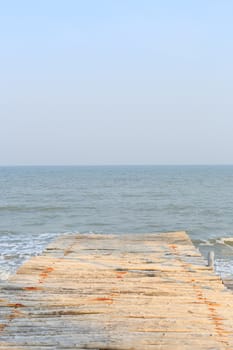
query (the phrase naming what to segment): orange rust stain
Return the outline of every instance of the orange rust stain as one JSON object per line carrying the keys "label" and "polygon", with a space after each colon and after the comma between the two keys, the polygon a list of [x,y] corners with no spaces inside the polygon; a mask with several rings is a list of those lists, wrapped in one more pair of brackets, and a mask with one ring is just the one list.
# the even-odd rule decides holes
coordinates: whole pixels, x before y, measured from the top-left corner
{"label": "orange rust stain", "polygon": [[37,282],[42,283],[43,283],[46,278],[48,278],[48,274],[52,272],[53,270],[54,272],[54,268],[50,267],[45,268],[40,274],[39,277],[39,281]]}
{"label": "orange rust stain", "polygon": [[45,268],[40,274],[40,277],[47,277],[49,273],[50,273],[55,269],[51,267],[47,267],[49,268]]}
{"label": "orange rust stain", "polygon": [[220,305],[216,303],[209,301],[203,296],[202,292],[198,290],[198,291],[196,290],[197,295],[200,294],[198,295],[202,294],[202,296],[201,298],[204,302],[208,308],[210,317],[212,320],[215,328],[220,338],[221,336],[223,340],[224,335],[226,332],[223,327],[222,320],[223,322],[223,318],[219,317],[217,313],[216,307]]}
{"label": "orange rust stain", "polygon": [[40,277],[44,279],[44,278],[48,277],[48,274],[46,273],[42,273],[41,272]]}
{"label": "orange rust stain", "polygon": [[0,324],[0,331],[3,331],[6,327],[8,325],[4,324]]}
{"label": "orange rust stain", "polygon": [[124,275],[128,273],[125,271],[119,271],[121,272],[117,272],[117,276],[115,277],[119,278],[123,278]]}
{"label": "orange rust stain", "polygon": [[[221,306],[218,303],[210,301],[205,297],[204,296],[202,291],[199,286],[195,285],[193,285],[193,288],[196,294],[198,300],[202,301],[207,307],[209,312],[209,316],[211,319],[219,337],[221,337],[221,342],[225,343],[227,346],[228,344],[224,338],[227,333],[223,327],[222,321],[224,320],[223,318],[219,317],[217,312],[216,307]],[[195,281],[196,283],[195,279],[190,279],[190,282],[194,283]]]}
{"label": "orange rust stain", "polygon": [[11,303],[6,305],[9,307],[12,307],[17,308],[24,307],[26,306],[20,303]]}
{"label": "orange rust stain", "polygon": [[55,270],[53,269],[55,268],[49,267],[47,269],[46,267],[46,272],[49,273]]}
{"label": "orange rust stain", "polygon": [[[21,317],[22,313],[19,311],[15,309],[16,310],[14,310],[9,314],[11,315],[9,315],[5,318],[9,320],[10,321],[6,324],[0,324],[0,332],[4,331],[6,327],[8,327],[11,321],[18,317]],[[16,307],[20,307],[18,305],[23,305],[21,304],[8,304],[11,305],[17,305]]]}
{"label": "orange rust stain", "polygon": [[213,318],[214,318],[216,322],[220,322],[224,320],[224,319],[218,316],[214,316]]}
{"label": "orange rust stain", "polygon": [[[211,319],[218,335],[221,339],[221,342],[227,345],[229,344],[226,340],[225,336],[227,333],[224,328],[224,325],[222,324],[223,318],[219,317],[216,308],[217,307],[221,305],[214,302],[209,301],[205,296],[204,298],[203,292],[198,285],[193,285],[193,290],[195,291],[197,299],[203,303],[207,306],[209,312],[209,316]],[[174,250],[174,252],[177,252],[177,248],[176,245],[172,244],[171,243],[170,248]],[[187,273],[188,265],[184,263],[183,263],[182,265],[186,271]],[[189,280],[192,283],[196,283],[196,281],[194,278]]]}
{"label": "orange rust stain", "polygon": [[207,304],[210,306],[215,307],[220,306],[220,304],[213,302],[207,300]]}
{"label": "orange rust stain", "polygon": [[216,306],[218,305],[212,302],[210,302],[204,298],[203,299],[208,308],[210,317],[213,322],[215,328],[219,337],[221,337],[223,342],[227,344],[229,344],[225,341],[224,337],[227,333],[223,327],[224,327],[222,323],[223,319],[224,318],[219,317],[216,310],[214,306]]}
{"label": "orange rust stain", "polygon": [[28,291],[38,291],[43,289],[39,287],[34,287],[28,286],[30,287],[24,287],[23,290]]}
{"label": "orange rust stain", "polygon": [[17,317],[21,316],[23,314],[21,312],[14,310],[7,318],[10,320],[12,320],[16,318]]}
{"label": "orange rust stain", "polygon": [[208,307],[208,308],[211,312],[215,312],[216,310],[212,307]]}
{"label": "orange rust stain", "polygon": [[113,302],[113,299],[112,298],[102,297],[100,298],[91,299],[94,301],[102,301]]}

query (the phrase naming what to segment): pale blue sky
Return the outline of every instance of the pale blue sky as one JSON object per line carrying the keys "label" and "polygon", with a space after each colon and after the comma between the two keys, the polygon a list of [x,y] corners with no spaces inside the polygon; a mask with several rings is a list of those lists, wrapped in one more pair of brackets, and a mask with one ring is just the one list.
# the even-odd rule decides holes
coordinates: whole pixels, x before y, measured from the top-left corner
{"label": "pale blue sky", "polygon": [[233,4],[232,0],[147,0],[143,1],[129,0],[38,0],[0,1],[0,165],[65,164],[233,164],[233,67],[233,24],[232,20]]}

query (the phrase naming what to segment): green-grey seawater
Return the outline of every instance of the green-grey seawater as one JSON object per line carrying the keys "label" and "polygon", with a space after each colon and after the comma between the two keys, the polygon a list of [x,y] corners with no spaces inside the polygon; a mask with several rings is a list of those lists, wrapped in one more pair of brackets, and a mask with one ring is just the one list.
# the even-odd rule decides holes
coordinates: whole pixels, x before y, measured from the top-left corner
{"label": "green-grey seawater", "polygon": [[0,280],[8,277],[24,259],[39,253],[50,240],[63,233],[85,232],[108,233],[128,233],[159,232],[183,230],[187,231],[195,243],[205,254],[210,249],[215,249],[217,257],[217,270],[224,274],[232,274],[233,249],[231,241],[226,242],[225,238],[233,237],[233,166],[92,166],[46,167],[0,167]]}

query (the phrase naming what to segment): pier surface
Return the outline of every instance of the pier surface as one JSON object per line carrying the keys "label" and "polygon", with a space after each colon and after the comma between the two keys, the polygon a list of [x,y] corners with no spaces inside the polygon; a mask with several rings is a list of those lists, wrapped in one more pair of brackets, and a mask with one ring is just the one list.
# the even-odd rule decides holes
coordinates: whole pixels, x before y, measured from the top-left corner
{"label": "pier surface", "polygon": [[147,350],[158,349],[162,350],[203,349],[233,349],[233,293],[223,285],[221,280],[207,264],[184,232],[162,234],[108,235],[91,234],[67,235],[60,237],[46,248],[41,256],[34,257],[27,261],[9,281],[1,285],[0,296],[0,349],[35,350],[64,349],[121,350]]}

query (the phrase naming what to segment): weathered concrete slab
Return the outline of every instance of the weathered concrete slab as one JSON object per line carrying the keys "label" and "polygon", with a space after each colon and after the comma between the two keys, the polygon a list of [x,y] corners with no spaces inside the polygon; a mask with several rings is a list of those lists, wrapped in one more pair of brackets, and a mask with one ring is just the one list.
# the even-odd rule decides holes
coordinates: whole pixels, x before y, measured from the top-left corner
{"label": "weathered concrete slab", "polygon": [[0,295],[0,349],[93,349],[100,350],[205,349],[233,349],[233,293],[225,288],[220,278],[208,267],[199,252],[195,249],[187,235],[183,232],[163,234],[109,235],[69,235],[60,237],[47,247],[43,255],[32,258],[22,266],[9,282],[1,286]]}

